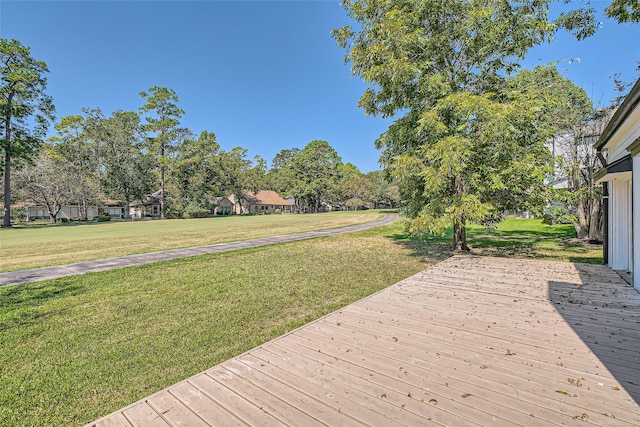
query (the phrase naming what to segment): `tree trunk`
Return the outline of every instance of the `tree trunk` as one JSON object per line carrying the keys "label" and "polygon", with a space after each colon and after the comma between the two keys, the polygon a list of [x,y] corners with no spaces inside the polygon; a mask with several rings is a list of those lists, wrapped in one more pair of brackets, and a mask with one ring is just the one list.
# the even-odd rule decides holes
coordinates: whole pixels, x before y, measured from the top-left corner
{"label": "tree trunk", "polygon": [[458,252],[460,251],[464,251],[468,252],[470,249],[467,244],[466,239],[466,219],[463,214],[458,220],[454,219],[453,224],[453,250]]}
{"label": "tree trunk", "polygon": [[[10,174],[11,170],[10,165],[11,158],[8,150],[5,151],[4,166],[4,211],[2,227],[5,228],[11,227],[11,214],[10,209],[11,197],[10,178]],[[9,132],[7,129],[7,135]]]}
{"label": "tree trunk", "polygon": [[164,197],[165,193],[165,169],[163,165],[161,168],[161,183],[160,204],[160,217],[161,219],[165,219],[165,214],[164,216],[165,208],[165,201]]}
{"label": "tree trunk", "polygon": [[576,216],[578,221],[573,224],[576,231],[576,237],[579,239],[584,239],[588,237],[589,231],[588,223],[586,214],[585,210],[584,201],[582,197],[580,197],[577,203],[577,211]]}
{"label": "tree trunk", "polygon": [[7,100],[7,116],[5,119],[5,144],[6,142],[4,165],[4,211],[2,228],[11,228],[11,188],[10,184],[11,170],[11,157],[10,153],[11,143],[11,117],[13,93],[10,93]]}
{"label": "tree trunk", "polygon": [[591,208],[589,227],[589,239],[595,241],[603,241],[602,229],[603,216],[601,213],[601,201],[595,198],[592,203]]}

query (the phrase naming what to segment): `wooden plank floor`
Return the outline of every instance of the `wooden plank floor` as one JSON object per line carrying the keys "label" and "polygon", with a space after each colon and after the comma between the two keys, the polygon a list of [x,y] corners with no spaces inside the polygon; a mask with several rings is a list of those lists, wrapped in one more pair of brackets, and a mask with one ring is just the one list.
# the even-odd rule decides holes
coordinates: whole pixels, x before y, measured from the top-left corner
{"label": "wooden plank floor", "polygon": [[242,425],[339,426],[364,425],[521,426],[574,425],[639,426],[640,418],[640,295],[614,272],[604,266],[484,257],[458,256],[449,259],[358,302],[135,403],[89,425],[94,426],[233,426]]}

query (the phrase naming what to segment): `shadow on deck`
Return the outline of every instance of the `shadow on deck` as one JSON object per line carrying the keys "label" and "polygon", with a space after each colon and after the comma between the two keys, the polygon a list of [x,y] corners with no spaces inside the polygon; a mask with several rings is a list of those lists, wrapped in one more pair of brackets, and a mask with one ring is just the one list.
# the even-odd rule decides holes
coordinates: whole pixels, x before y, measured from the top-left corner
{"label": "shadow on deck", "polygon": [[640,294],[631,286],[620,278],[618,274],[606,267],[586,264],[573,264],[579,273],[580,282],[567,282],[549,281],[549,299],[562,317],[614,377],[636,402],[640,405]]}

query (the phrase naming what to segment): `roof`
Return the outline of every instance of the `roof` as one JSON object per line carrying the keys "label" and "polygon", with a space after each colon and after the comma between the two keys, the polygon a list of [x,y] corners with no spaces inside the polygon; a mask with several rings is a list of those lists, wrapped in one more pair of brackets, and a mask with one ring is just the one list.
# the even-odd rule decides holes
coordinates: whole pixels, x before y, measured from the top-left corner
{"label": "roof", "polygon": [[252,204],[275,205],[289,205],[289,203],[280,196],[277,192],[270,190],[261,190],[256,194],[248,190],[245,194],[245,198],[248,202]]}
{"label": "roof", "polygon": [[610,140],[620,126],[634,110],[640,101],[640,79],[638,79],[629,93],[609,122],[604,131],[595,145],[596,149],[601,150]]}

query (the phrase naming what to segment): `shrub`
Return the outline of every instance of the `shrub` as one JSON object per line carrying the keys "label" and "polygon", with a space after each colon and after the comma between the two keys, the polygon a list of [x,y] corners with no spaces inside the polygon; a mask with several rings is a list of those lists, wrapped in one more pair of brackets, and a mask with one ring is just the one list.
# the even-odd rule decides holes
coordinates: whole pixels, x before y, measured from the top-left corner
{"label": "shrub", "polygon": [[193,218],[202,218],[208,216],[210,211],[205,207],[191,201],[185,208],[182,217],[186,219]]}
{"label": "shrub", "polygon": [[282,213],[280,209],[274,209],[273,212],[275,214],[280,214]]}
{"label": "shrub", "polygon": [[106,222],[111,221],[111,216],[103,214],[101,214],[96,217],[97,218],[97,222]]}

